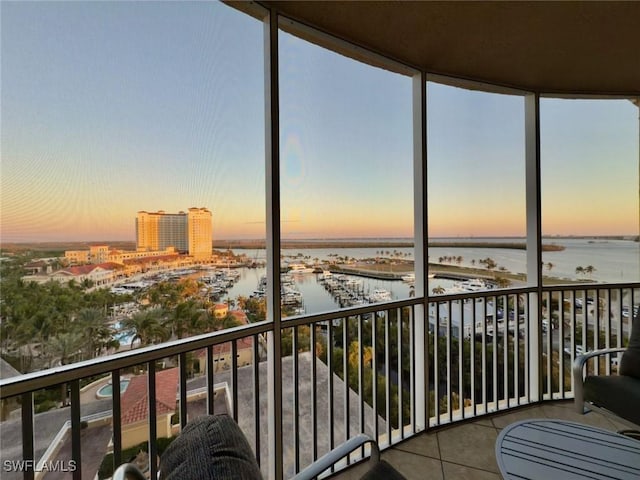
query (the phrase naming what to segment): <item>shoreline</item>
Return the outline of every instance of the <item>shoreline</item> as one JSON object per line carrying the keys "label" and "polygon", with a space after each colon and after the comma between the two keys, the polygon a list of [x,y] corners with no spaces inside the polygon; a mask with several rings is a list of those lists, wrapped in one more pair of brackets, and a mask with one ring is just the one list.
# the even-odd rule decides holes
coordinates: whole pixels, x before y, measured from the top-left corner
{"label": "shoreline", "polygon": [[[281,242],[281,249],[323,249],[334,248],[338,249],[345,248],[414,248],[414,242],[410,241],[391,241],[387,242],[379,240],[366,241],[362,240],[346,241],[341,241],[323,240],[317,241],[285,240]],[[428,247],[469,248],[482,248],[511,249],[526,250],[526,242],[502,242],[480,241],[476,242],[470,241],[459,242],[453,241],[437,241],[428,243]],[[214,249],[265,249],[265,242],[262,240],[235,240],[237,241],[219,242],[213,241]],[[561,251],[565,250],[565,246],[554,244],[542,244],[542,251]]]}

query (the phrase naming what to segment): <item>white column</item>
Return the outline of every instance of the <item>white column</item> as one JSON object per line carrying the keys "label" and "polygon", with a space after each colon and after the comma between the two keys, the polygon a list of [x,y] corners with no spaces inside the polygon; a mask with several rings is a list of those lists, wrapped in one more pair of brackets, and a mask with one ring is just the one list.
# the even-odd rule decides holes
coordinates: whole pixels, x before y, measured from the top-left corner
{"label": "white column", "polygon": [[267,334],[268,431],[269,445],[269,478],[280,480],[283,476],[282,406],[281,352],[280,305],[280,240],[279,127],[278,42],[278,18],[275,11],[271,10],[270,15],[264,20],[265,48],[265,89],[266,193],[266,245],[267,267],[267,320],[273,322],[273,330]]}
{"label": "white column", "polygon": [[541,309],[542,288],[541,223],[540,166],[540,134],[539,111],[539,94],[527,94],[525,98],[525,127],[526,197],[527,253],[527,281],[528,285],[537,287],[537,291],[530,294],[529,299],[529,311],[528,348],[530,361],[529,370],[529,392],[531,401],[536,401],[541,399],[541,364],[542,360]]}
{"label": "white column", "polygon": [[415,294],[416,298],[424,298],[423,302],[415,306],[415,325],[413,343],[415,378],[415,427],[417,431],[426,429],[428,422],[427,404],[428,372],[427,349],[428,322],[428,307],[427,303],[428,283],[428,264],[427,243],[428,239],[427,200],[426,186],[427,182],[426,116],[426,74],[422,72],[413,75],[412,85],[414,162],[413,163],[414,187],[414,240]]}

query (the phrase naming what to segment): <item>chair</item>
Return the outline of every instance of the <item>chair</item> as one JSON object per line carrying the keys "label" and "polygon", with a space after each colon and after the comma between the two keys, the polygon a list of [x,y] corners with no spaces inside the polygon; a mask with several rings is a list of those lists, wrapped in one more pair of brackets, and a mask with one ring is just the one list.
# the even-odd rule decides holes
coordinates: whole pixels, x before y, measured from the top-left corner
{"label": "chair", "polygon": [[[196,480],[217,479],[262,480],[261,472],[247,439],[235,421],[227,415],[200,416],[187,424],[183,431],[169,446],[161,457],[159,478],[163,480]],[[368,443],[371,444],[370,467],[361,480],[383,479],[388,480],[405,480],[390,464],[381,459],[378,447],[374,439],[363,433],[350,439],[318,459],[293,477],[294,480],[312,480],[350,453]],[[130,478],[137,480],[144,480],[145,476],[132,463],[126,463],[117,468],[113,476],[113,480],[124,480]]]}
{"label": "chair", "polygon": [[[636,309],[631,328],[629,343],[627,348],[608,348],[585,353],[576,357],[573,366],[573,372],[575,387],[574,397],[576,410],[580,413],[585,413],[585,409],[590,410],[596,410],[606,414],[612,414],[623,423],[637,429],[640,424],[640,309]],[[585,375],[585,365],[590,358],[623,351],[617,375]]]}

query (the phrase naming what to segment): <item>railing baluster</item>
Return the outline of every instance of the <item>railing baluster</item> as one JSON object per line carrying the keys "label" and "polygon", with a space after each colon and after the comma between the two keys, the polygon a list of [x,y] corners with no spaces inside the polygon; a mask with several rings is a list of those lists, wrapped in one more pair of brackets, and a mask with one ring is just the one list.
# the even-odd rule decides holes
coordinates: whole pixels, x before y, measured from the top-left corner
{"label": "railing baluster", "polygon": [[483,408],[483,412],[485,415],[488,411],[487,381],[487,335],[486,321],[487,313],[487,302],[485,297],[482,309],[483,313],[482,318],[482,383]]}
{"label": "railing baluster", "polygon": [[390,339],[389,310],[384,310],[385,350],[385,399],[386,403],[385,408],[385,414],[387,426],[387,445],[392,445],[392,433],[391,402],[390,362]]}
{"label": "railing baluster", "polygon": [[[357,315],[358,325],[358,362],[359,366],[358,371],[358,385],[359,407],[359,425],[360,423],[359,433],[365,433],[365,406],[364,398],[365,394],[364,389],[364,357],[363,334],[363,320],[361,315]],[[364,444],[361,450],[361,456],[364,457],[365,453]]]}
{"label": "railing baluster", "polygon": [[[344,441],[348,441],[350,434],[350,423],[349,392],[350,389],[349,384],[349,348],[350,350],[348,328],[349,330],[349,316],[344,316],[343,339],[343,374],[344,383],[343,381],[344,389],[344,416],[345,436]],[[347,465],[350,465],[350,455],[346,455]]]}
{"label": "railing baluster", "polygon": [[70,382],[71,398],[71,423],[72,429],[71,433],[72,441],[72,458],[75,463],[75,468],[73,472],[73,480],[82,480],[81,444],[81,422],[80,418],[81,412],[79,380],[74,380]]}
{"label": "railing baluster", "polygon": [[450,299],[447,304],[448,307],[446,327],[446,356],[447,360],[446,369],[446,376],[447,386],[446,390],[448,423],[452,423],[452,412],[453,408],[452,399],[452,335],[453,303]]}
{"label": "railing baluster", "polygon": [[[292,378],[293,386],[293,409],[294,407],[293,418],[294,446],[294,472],[300,472],[300,443],[299,406],[299,387],[298,380],[299,374],[298,351],[298,325],[293,328],[292,336],[293,374]],[[257,412],[260,405],[256,404],[255,407]],[[254,386],[256,393],[259,385]]]}
{"label": "railing baluster", "polygon": [[[21,395],[22,444],[23,460],[32,464],[34,464],[35,457],[34,452],[34,419],[33,396],[33,392],[28,392]],[[27,468],[23,473],[24,480],[34,480],[34,469]]]}
{"label": "railing baluster", "polygon": [[148,451],[149,455],[150,473],[150,478],[157,478],[157,442],[157,415],[156,392],[156,370],[155,361],[148,362],[148,402],[149,414],[148,418],[149,424],[149,447]]}
{"label": "railing baluster", "polygon": [[398,393],[398,423],[400,430],[400,438],[404,439],[403,409],[403,388],[402,365],[402,310],[398,307],[396,310],[397,326],[397,363]]}
{"label": "railing baluster", "polygon": [[122,439],[121,416],[121,399],[120,376],[119,370],[114,370],[112,374],[112,424],[113,432],[112,436],[114,456],[114,471],[122,462]]}
{"label": "railing baluster", "polygon": [[433,378],[434,400],[434,417],[435,425],[440,425],[440,399],[439,388],[440,378],[439,371],[440,367],[439,356],[439,350],[440,312],[441,306],[440,302],[435,302],[435,311],[436,313],[434,321],[433,352]]}
{"label": "railing baluster", "polygon": [[232,392],[233,418],[237,423],[239,415],[238,408],[239,410],[238,397],[238,383],[237,374],[238,368],[237,355],[238,357],[237,348],[237,340],[233,340],[231,343],[231,347],[230,351],[231,357],[231,370],[232,388]]}
{"label": "railing baluster", "polygon": [[[513,380],[514,384],[514,398],[516,405],[521,405],[521,394],[519,386],[520,362],[520,296],[516,293],[513,297],[514,311],[514,337],[513,344],[514,352],[513,367],[514,376]],[[508,319],[508,310],[505,310],[507,317]]]}
{"label": "railing baluster", "polygon": [[[261,433],[260,424],[260,359],[259,351],[260,345],[259,341],[260,336],[257,334],[252,337],[253,356],[252,368],[253,380],[253,395],[254,421],[255,443],[255,453],[258,464],[261,465],[261,444],[260,437]],[[297,349],[296,345],[297,335],[297,326],[296,328],[296,337],[294,337],[294,346],[293,350],[297,368]],[[296,410],[298,405],[297,396],[297,382],[294,382],[295,386],[295,390],[294,395],[296,395],[295,404]],[[297,409],[296,412],[295,420],[297,429]],[[298,433],[296,429],[296,440]],[[296,462],[298,458],[296,455]]]}
{"label": "railing baluster", "polygon": [[[552,358],[551,335],[549,335],[549,327],[546,333],[546,343],[547,349],[546,364],[547,394],[549,399],[553,399],[552,382],[553,371],[552,368]],[[551,296],[550,292],[546,292],[542,294],[546,300],[547,309],[546,307],[546,317],[548,328],[551,324],[551,319],[550,315],[551,309]],[[543,332],[543,336],[545,335]]]}
{"label": "railing baluster", "polygon": [[318,445],[317,438],[318,434],[317,421],[317,416],[318,412],[317,407],[316,382],[316,326],[315,324],[311,326],[310,344],[311,352],[311,406],[312,418],[312,461],[315,461],[318,457]]}
{"label": "railing baluster", "polygon": [[377,400],[378,382],[378,376],[377,372],[378,368],[377,355],[377,316],[376,312],[369,313],[372,326],[372,399],[374,418],[374,438],[379,442],[378,404]]}
{"label": "railing baluster", "polygon": [[214,408],[215,400],[214,375],[214,363],[213,352],[214,346],[208,346],[206,350],[206,364],[207,386],[207,411],[209,415],[214,415],[215,411],[215,406]]}
{"label": "railing baluster", "polygon": [[[329,427],[328,432],[330,449],[334,448],[334,426],[335,422],[334,413],[334,377],[333,373],[334,369],[333,361],[334,347],[334,342],[333,321],[329,321],[327,325],[327,353],[328,382],[328,411]],[[343,349],[343,355],[346,353]]]}
{"label": "railing baluster", "polygon": [[187,376],[187,362],[186,353],[181,353],[179,356],[179,409],[180,425],[181,431],[186,426],[187,422],[187,382],[186,384]]}
{"label": "railing baluster", "polygon": [[[559,369],[559,382],[560,398],[565,398],[565,392],[564,371],[565,365],[563,351],[561,345],[564,338],[564,306],[565,302],[564,291],[560,289],[559,293],[558,332],[558,347]],[[548,324],[550,328],[549,332],[550,336],[553,336],[553,323]]]}
{"label": "railing baluster", "polygon": [[[492,354],[493,362],[493,406],[494,410],[499,410],[498,385],[498,322],[496,322],[495,316],[491,318],[491,323],[493,326],[493,356]],[[498,297],[492,297],[495,304]]]}
{"label": "railing baluster", "polygon": [[476,312],[477,308],[477,299],[474,298],[471,318],[470,339],[470,365],[471,371],[470,376],[471,382],[470,389],[470,393],[472,406],[473,416],[476,416],[477,412],[476,398],[475,394],[476,372],[476,363],[475,359],[476,347],[476,326],[477,316]]}
{"label": "railing baluster", "polygon": [[[458,399],[458,403],[460,414],[460,418],[465,419],[465,413],[464,400],[465,396],[463,380],[464,357],[465,351],[464,353],[465,334],[464,336],[465,314],[464,302],[461,307],[458,335]],[[473,309],[475,304],[475,299],[471,299],[470,303]]]}
{"label": "railing baluster", "polygon": [[415,306],[411,306],[409,310],[410,317],[409,322],[409,346],[410,352],[409,356],[410,362],[410,386],[411,400],[410,409],[411,415],[410,419],[411,423],[411,430],[412,434],[416,433],[416,377],[416,356],[414,339],[416,334],[415,323]]}
{"label": "railing baluster", "polygon": [[[508,318],[504,318],[504,307],[503,309],[502,326],[503,336],[503,367],[502,371],[503,379],[503,398],[506,402],[507,410],[509,407],[509,372],[508,368],[509,364],[508,358],[509,348],[509,339]],[[496,320],[496,325],[498,325],[497,310],[498,304],[496,299],[496,303],[494,307],[494,316]],[[503,306],[508,306],[508,296],[503,294],[502,299]],[[514,320],[518,320],[514,312],[514,314]]]}

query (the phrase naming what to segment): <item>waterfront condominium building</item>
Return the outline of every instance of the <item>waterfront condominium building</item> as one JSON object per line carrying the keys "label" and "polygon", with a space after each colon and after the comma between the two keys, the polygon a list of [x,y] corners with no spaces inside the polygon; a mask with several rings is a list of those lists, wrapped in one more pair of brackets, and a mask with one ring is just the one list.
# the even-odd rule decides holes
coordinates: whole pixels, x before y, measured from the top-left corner
{"label": "waterfront condominium building", "polygon": [[181,212],[173,214],[162,211],[154,212],[138,211],[136,221],[136,244],[137,250],[150,251],[156,251],[163,250],[169,247],[173,247],[180,252],[195,256],[203,256],[210,255],[212,251],[212,214],[207,208],[190,208],[187,213]]}

